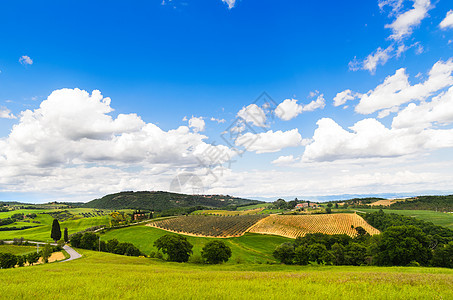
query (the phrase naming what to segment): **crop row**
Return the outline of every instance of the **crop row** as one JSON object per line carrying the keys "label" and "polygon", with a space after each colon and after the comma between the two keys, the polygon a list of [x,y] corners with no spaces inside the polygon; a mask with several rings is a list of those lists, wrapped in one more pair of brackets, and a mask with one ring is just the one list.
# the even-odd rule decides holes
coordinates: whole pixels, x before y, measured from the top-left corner
{"label": "crop row", "polygon": [[250,215],[228,216],[193,215],[189,216],[183,216],[175,218],[158,221],[149,224],[149,226],[155,227],[183,234],[186,234],[209,237],[235,237],[243,235],[247,230],[247,229],[266,216],[267,215]]}
{"label": "crop row", "polygon": [[322,215],[297,215],[291,216],[273,215],[258,222],[248,230],[250,232],[264,234],[269,234],[278,235],[291,238],[295,238],[310,233],[339,234],[346,234],[350,236],[356,236],[357,232],[355,228],[360,226],[366,230],[371,235],[380,233],[379,231],[370,225],[362,218],[355,214],[324,214]]}

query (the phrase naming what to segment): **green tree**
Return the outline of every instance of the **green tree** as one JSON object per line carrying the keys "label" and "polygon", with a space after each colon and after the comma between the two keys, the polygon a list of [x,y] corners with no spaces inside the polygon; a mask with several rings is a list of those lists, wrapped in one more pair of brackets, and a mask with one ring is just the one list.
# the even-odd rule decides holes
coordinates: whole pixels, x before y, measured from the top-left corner
{"label": "green tree", "polygon": [[56,242],[61,239],[61,232],[60,225],[57,219],[54,219],[52,225],[51,234],[51,238]]}
{"label": "green tree", "polygon": [[52,249],[50,244],[48,242],[46,245],[45,243],[44,249],[42,251],[42,255],[43,261],[44,263],[48,263],[48,259],[49,259],[52,253]]}
{"label": "green tree", "polygon": [[77,233],[73,235],[72,235],[70,239],[71,245],[72,246],[76,248],[81,248],[81,240],[83,235],[81,233]]}
{"label": "green tree", "polygon": [[40,254],[35,252],[31,253],[26,256],[26,259],[29,264],[29,265],[33,265],[33,264],[37,263],[40,257]]}
{"label": "green tree", "polygon": [[438,267],[442,267],[453,268],[453,242],[449,242],[448,244],[442,245],[437,247],[434,252],[432,260],[432,265]]}
{"label": "green tree", "polygon": [[86,232],[88,233],[84,233],[81,239],[80,243],[81,243],[80,247],[84,249],[93,250],[98,250],[99,244],[99,238],[96,234],[91,232]]}
{"label": "green tree", "polygon": [[65,243],[68,243],[69,241],[68,229],[67,226],[64,230],[64,239]]}
{"label": "green tree", "polygon": [[413,261],[417,262],[421,265],[427,265],[432,255],[431,250],[429,247],[429,241],[427,237],[420,228],[410,225],[406,225],[402,226],[395,226],[387,228],[382,234],[382,235],[377,246],[376,263],[379,265],[407,265]]}
{"label": "green tree", "polygon": [[367,249],[363,244],[355,243],[350,243],[345,249],[345,264],[358,266],[362,265],[366,263],[367,255]]}
{"label": "green tree", "polygon": [[201,254],[202,258],[204,258],[208,264],[217,264],[223,262],[227,262],[230,257],[231,257],[232,253],[231,249],[224,242],[220,240],[215,240],[206,244],[203,248]]}
{"label": "green tree", "polygon": [[294,263],[300,265],[307,265],[309,262],[309,256],[308,249],[306,245],[301,245],[297,247],[296,247],[294,251]]}
{"label": "green tree", "polygon": [[14,255],[10,253],[0,253],[0,268],[4,269],[8,268],[12,268],[16,265],[17,261],[17,257]]}
{"label": "green tree", "polygon": [[26,256],[20,255],[18,256],[17,257],[17,263],[18,267],[23,267],[26,261]]}
{"label": "green tree", "polygon": [[106,251],[110,253],[115,253],[115,251],[119,243],[117,239],[110,239],[112,240],[108,240],[106,246]]}
{"label": "green tree", "polygon": [[326,209],[326,213],[329,214],[331,214],[332,211],[330,207],[327,207]]}
{"label": "green tree", "polygon": [[333,261],[335,265],[341,265],[345,264],[345,246],[341,245],[343,244],[335,243],[336,244],[332,245],[331,252],[334,258],[335,259]]}
{"label": "green tree", "polygon": [[323,263],[327,264],[331,263],[333,259],[332,255],[327,249],[325,245],[316,243],[315,244],[309,245],[307,249],[308,253],[308,260],[311,262],[315,262],[319,264]]}
{"label": "green tree", "polygon": [[294,259],[295,253],[294,245],[291,243],[284,243],[278,246],[277,246],[273,253],[273,257],[275,258],[282,263],[287,264],[292,264]]}
{"label": "green tree", "polygon": [[165,234],[167,235],[162,236],[154,242],[154,246],[168,256],[168,261],[181,262],[187,262],[190,256],[193,252],[192,251],[193,245],[187,241],[186,237],[179,235],[169,234]]}

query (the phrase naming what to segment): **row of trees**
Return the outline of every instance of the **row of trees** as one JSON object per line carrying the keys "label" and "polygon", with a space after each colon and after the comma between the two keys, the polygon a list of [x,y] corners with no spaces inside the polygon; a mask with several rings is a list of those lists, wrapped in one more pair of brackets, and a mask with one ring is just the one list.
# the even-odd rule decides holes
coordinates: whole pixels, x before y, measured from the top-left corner
{"label": "row of trees", "polygon": [[[48,263],[49,258],[53,252],[62,251],[61,247],[57,246],[51,246],[50,244],[46,244],[42,250],[38,252],[33,252],[26,255],[16,255],[9,253],[0,253],[0,268],[3,269],[10,268],[14,268],[15,266],[22,267],[27,263],[30,265],[33,265],[38,262],[41,257],[44,263]],[[27,243],[23,243],[23,245],[28,245]],[[19,243],[15,245],[20,245]]]}

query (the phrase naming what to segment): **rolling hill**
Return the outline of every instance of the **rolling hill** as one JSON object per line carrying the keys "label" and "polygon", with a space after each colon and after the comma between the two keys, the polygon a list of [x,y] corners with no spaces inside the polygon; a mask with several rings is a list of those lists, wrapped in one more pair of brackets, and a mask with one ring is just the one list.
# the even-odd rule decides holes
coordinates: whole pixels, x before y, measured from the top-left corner
{"label": "rolling hill", "polygon": [[93,200],[83,205],[87,208],[110,209],[114,210],[119,209],[142,209],[155,211],[159,212],[197,207],[218,208],[229,209],[241,206],[264,203],[260,201],[238,198],[227,195],[191,195],[181,194],[159,191],[143,191],[135,192],[130,191],[107,195],[99,199]]}

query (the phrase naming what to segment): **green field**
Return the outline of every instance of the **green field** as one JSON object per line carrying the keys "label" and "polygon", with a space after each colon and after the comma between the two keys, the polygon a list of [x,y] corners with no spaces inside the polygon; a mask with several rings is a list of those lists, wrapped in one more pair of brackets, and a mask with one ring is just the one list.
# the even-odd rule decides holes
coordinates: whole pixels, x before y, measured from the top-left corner
{"label": "green field", "polygon": [[0,253],[10,253],[16,255],[23,255],[31,253],[36,251],[37,248],[34,246],[26,246],[8,245],[0,245]]}
{"label": "green field", "polygon": [[453,270],[436,268],[380,267],[328,267],[269,265],[264,264],[260,265],[227,264],[218,266],[183,264],[164,262],[154,259],[136,258],[82,250],[83,258],[66,263],[57,263],[12,269],[0,270],[1,293],[0,299],[86,299],[88,294],[90,299],[305,299],[453,299]]}
{"label": "green field", "polygon": [[[453,230],[453,214],[449,213],[438,212],[425,210],[400,210],[382,209],[386,213],[393,213],[406,216],[414,217],[418,219],[431,222],[436,225],[443,226]],[[372,212],[379,211],[379,209],[359,209],[356,211],[368,212]]]}
{"label": "green field", "polygon": [[[247,233],[243,236],[239,237],[222,239],[227,245],[231,247],[233,255],[228,264],[232,264],[238,262],[257,263],[275,262],[272,253],[277,246],[285,242],[291,241],[291,239],[277,236],[264,235]],[[157,251],[153,244],[156,239],[169,232],[159,229],[143,225],[141,226],[136,226],[120,229],[112,230],[101,236],[101,239],[106,241],[115,238],[121,242],[128,242],[132,243],[136,246],[143,252],[148,255],[153,251]],[[187,240],[194,245],[193,251],[195,255],[200,255],[200,251],[207,242],[216,239],[212,238],[208,238],[187,236]]]}
{"label": "green field", "polygon": [[[22,221],[1,227],[10,227],[14,226],[18,227],[25,226],[36,226],[38,227],[23,230],[7,231],[0,231],[0,240],[11,240],[14,238],[24,237],[26,239],[36,241],[41,241],[45,242],[50,240],[50,234],[53,217],[47,214],[41,214],[44,212],[50,212],[61,211],[59,210],[34,210],[25,209],[21,210],[17,210],[6,212],[0,212],[0,219],[4,219],[16,213],[24,213],[25,215],[33,213],[37,213],[37,217],[33,220],[41,222],[40,224],[23,222]],[[79,214],[84,213],[93,212],[93,209],[79,208],[67,209],[70,213],[75,215],[75,218],[60,223],[61,230],[67,227],[70,234],[78,232],[90,227],[102,225],[108,225],[111,219],[108,215],[85,218]]]}

